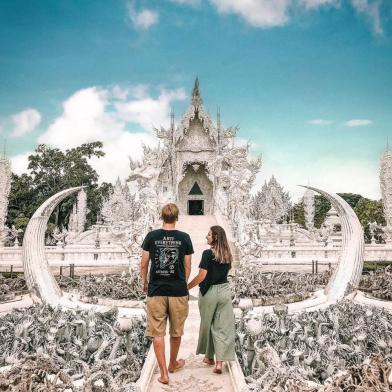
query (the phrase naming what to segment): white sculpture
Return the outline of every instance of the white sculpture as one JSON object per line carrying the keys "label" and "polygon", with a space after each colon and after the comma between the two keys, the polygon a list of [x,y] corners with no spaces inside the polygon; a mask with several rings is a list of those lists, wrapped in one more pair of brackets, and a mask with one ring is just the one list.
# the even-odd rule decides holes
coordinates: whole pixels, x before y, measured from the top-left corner
{"label": "white sculpture", "polygon": [[153,217],[155,205],[173,201],[179,205],[182,214],[213,214],[217,208],[225,216],[237,224],[237,233],[241,232],[245,224],[249,210],[250,190],[261,165],[261,159],[253,161],[248,159],[249,146],[234,147],[234,138],[237,131],[237,127],[222,128],[219,113],[216,125],[203,108],[203,100],[201,96],[199,81],[196,79],[189,108],[181,120],[179,126],[175,126],[173,113],[170,127],[166,129],[162,127],[154,130],[160,142],[159,147],[155,149],[144,147],[144,156],[141,162],[130,160],[131,170],[129,181],[137,181],[139,189],[145,199],[144,210]]}
{"label": "white sculpture", "polygon": [[68,243],[73,243],[78,240],[78,237],[84,232],[86,224],[88,210],[87,207],[87,194],[83,188],[78,192],[77,201],[74,203],[72,211],[69,218],[67,235],[68,237]]}
{"label": "white sculpture", "polygon": [[385,216],[386,223],[386,227],[383,228],[385,241],[389,244],[392,243],[392,152],[388,147],[382,157],[381,161],[379,179],[380,177],[380,185],[383,203],[383,207]]}
{"label": "white sculpture", "polygon": [[140,217],[140,204],[136,201],[136,197],[130,193],[127,184],[122,184],[118,177],[114,186],[113,191],[108,198],[103,201],[101,212],[103,223],[109,225],[123,225],[132,222]]}
{"label": "white sculpture", "polygon": [[11,187],[11,165],[9,159],[4,156],[0,157],[0,243],[3,247],[7,238],[8,230],[5,225],[6,221],[8,205],[8,199]]}
{"label": "white sculpture", "polygon": [[[313,298],[287,305],[290,312],[317,309],[339,301],[351,294],[356,292],[361,277],[363,265],[364,243],[363,229],[355,213],[349,204],[337,194],[329,193],[313,187],[307,186],[303,186],[307,188],[319,193],[327,198],[336,210],[342,222],[342,248],[340,254],[338,263],[328,284],[325,289],[315,293]],[[272,307],[257,307],[257,311],[272,311]]]}
{"label": "white sculpture", "polygon": [[53,232],[52,235],[53,239],[55,240],[55,244],[59,247],[64,247],[66,244],[66,239],[69,234],[69,231],[64,228],[59,229],[61,228],[56,227]]}
{"label": "white sculpture", "polygon": [[266,220],[270,222],[276,223],[282,220],[288,214],[291,204],[289,194],[283,190],[283,188],[277,181],[273,175],[269,182],[265,182],[260,191],[258,191],[254,197],[253,201],[252,216],[259,220]]}
{"label": "white sculpture", "polygon": [[311,232],[314,228],[315,206],[315,200],[313,191],[309,189],[307,189],[304,194],[303,199],[304,210],[305,224],[306,228]]}
{"label": "white sculpture", "polygon": [[80,186],[59,192],[50,198],[38,208],[30,220],[27,226],[23,242],[23,264],[27,286],[32,291],[44,302],[56,306],[61,302],[62,293],[59,286],[49,269],[45,253],[44,240],[46,228],[49,218],[53,211],[60,202],[70,195],[80,190]]}
{"label": "white sculpture", "polygon": [[77,226],[78,233],[82,233],[85,229],[86,222],[87,218],[88,209],[87,208],[87,194],[83,187],[79,192],[78,194],[77,201],[77,218],[78,228]]}

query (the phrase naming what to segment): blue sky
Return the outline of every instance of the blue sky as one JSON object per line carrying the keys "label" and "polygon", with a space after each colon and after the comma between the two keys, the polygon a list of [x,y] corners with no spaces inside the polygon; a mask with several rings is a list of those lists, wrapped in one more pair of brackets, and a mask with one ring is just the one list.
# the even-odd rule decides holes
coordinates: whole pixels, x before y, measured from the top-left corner
{"label": "blue sky", "polygon": [[308,183],[336,192],[356,192],[379,199],[378,170],[380,156],[385,148],[387,137],[392,135],[392,0],[235,0],[75,1],[32,1],[2,0],[0,4],[0,129],[2,137],[7,139],[7,150],[16,172],[25,171],[27,155],[41,142],[65,149],[97,138],[104,141],[107,158],[93,162],[103,180],[113,180],[116,175],[125,178],[128,172],[127,156],[140,157],[141,142],[154,143],[152,126],[167,125],[171,106],[175,109],[177,121],[186,109],[194,79],[198,74],[206,107],[214,117],[219,105],[224,126],[240,125],[239,142],[252,141],[252,155],[263,154],[263,166],[257,181],[258,185],[274,174],[295,200],[303,193],[295,184]]}

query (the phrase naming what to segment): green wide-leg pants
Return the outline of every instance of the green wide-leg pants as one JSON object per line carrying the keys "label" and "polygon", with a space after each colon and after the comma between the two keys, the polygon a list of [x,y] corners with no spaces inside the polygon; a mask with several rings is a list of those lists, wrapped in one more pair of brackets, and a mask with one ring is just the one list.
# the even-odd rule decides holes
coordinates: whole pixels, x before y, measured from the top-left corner
{"label": "green wide-leg pants", "polygon": [[231,299],[231,293],[229,283],[214,285],[210,287],[207,293],[203,297],[200,292],[198,303],[201,319],[197,351],[196,354],[205,354],[208,358],[213,359],[215,354],[217,361],[233,361],[235,358],[235,344],[234,317]]}

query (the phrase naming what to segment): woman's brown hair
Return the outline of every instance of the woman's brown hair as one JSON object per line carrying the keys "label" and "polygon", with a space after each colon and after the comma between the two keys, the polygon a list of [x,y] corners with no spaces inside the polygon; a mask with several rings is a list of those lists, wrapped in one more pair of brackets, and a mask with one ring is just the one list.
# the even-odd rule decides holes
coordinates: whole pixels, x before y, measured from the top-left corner
{"label": "woman's brown hair", "polygon": [[232,254],[228,243],[225,231],[221,226],[216,225],[210,228],[212,236],[211,248],[216,260],[220,263],[231,263],[233,258],[232,259]]}

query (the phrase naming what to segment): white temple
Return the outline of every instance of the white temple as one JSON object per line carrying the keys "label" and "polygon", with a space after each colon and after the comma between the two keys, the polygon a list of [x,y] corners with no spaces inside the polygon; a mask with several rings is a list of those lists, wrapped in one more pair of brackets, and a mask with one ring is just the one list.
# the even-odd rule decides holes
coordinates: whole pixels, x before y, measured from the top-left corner
{"label": "white temple", "polygon": [[[74,263],[89,265],[101,264],[123,264],[138,257],[141,242],[147,231],[160,225],[159,216],[160,206],[169,201],[178,203],[182,215],[214,215],[219,224],[224,226],[241,260],[275,264],[310,263],[313,259],[325,263],[336,263],[341,245],[340,219],[334,208],[329,211],[325,221],[319,229],[314,227],[315,205],[314,194],[310,189],[305,192],[303,203],[306,228],[294,223],[289,215],[291,202],[288,194],[273,176],[253,197],[251,191],[261,166],[261,159],[249,159],[249,146],[235,146],[236,127],[222,128],[219,112],[215,123],[204,109],[198,79],[195,80],[189,107],[177,125],[172,112],[170,128],[154,129],[159,142],[157,149],[145,146],[142,161],[130,160],[130,174],[127,180],[137,187],[136,195],[131,193],[128,186],[118,179],[111,194],[101,207],[101,214],[96,224],[86,228],[86,192],[80,191],[69,222],[68,230],[57,230],[52,243],[57,246],[47,246],[46,250],[50,264],[59,265]],[[387,150],[381,162],[380,179],[387,225],[382,230],[387,244],[376,243],[373,237],[372,243],[365,246],[365,256],[367,261],[392,260],[392,152]],[[0,195],[0,233],[7,237],[10,230],[4,226],[11,178],[9,161],[3,158],[0,162],[0,179],[3,185]],[[21,263],[21,248],[0,247],[0,265],[17,265]]]}
{"label": "white temple", "polygon": [[139,182],[139,190],[147,186],[155,193],[156,200],[161,204],[168,201],[176,202],[183,214],[195,215],[214,214],[218,205],[224,213],[234,213],[234,204],[238,206],[245,203],[238,203],[244,195],[248,193],[253,184],[256,175],[261,165],[261,160],[249,161],[248,156],[248,146],[236,147],[233,142],[238,128],[232,127],[226,129],[221,126],[219,113],[216,125],[204,109],[198,79],[196,79],[189,108],[182,118],[178,127],[174,122],[174,114],[172,114],[171,126],[167,129],[163,128],[155,129],[156,134],[160,141],[160,147],[154,150],[145,147],[143,162],[131,162],[132,171],[129,180]]}

